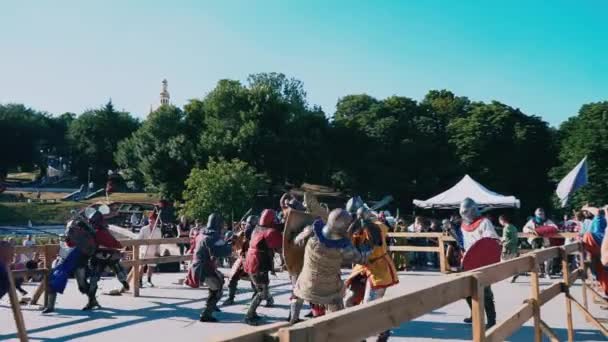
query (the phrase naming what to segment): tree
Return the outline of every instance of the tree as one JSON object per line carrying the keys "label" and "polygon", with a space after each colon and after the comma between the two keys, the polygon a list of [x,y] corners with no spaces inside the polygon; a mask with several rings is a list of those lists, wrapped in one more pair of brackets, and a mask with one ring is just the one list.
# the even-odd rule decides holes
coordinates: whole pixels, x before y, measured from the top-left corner
{"label": "tree", "polygon": [[113,155],[117,148],[119,141],[130,136],[139,126],[139,122],[128,113],[116,111],[110,100],[104,107],[96,110],[86,111],[71,122],[68,131],[68,135],[72,148],[72,171],[82,180],[86,180],[90,167],[93,180],[104,181],[107,176],[107,171],[115,169],[115,165]]}
{"label": "tree", "polygon": [[538,206],[551,207],[550,194],[554,191],[554,186],[547,176],[549,171],[555,164],[556,153],[553,134],[547,123],[534,116],[529,116],[507,105],[495,101],[489,104],[481,103],[474,103],[466,116],[453,119],[449,125],[449,141],[454,147],[461,169],[492,189],[502,193],[516,194],[522,201],[523,212],[528,213]]}
{"label": "tree", "polygon": [[330,125],[319,107],[308,108],[302,82],[277,73],[249,75],[248,83],[244,85],[237,81],[221,80],[217,85],[205,98],[192,100],[185,106],[186,122],[198,128],[192,131],[199,135],[196,161],[203,166],[210,157],[239,158],[257,169],[266,171],[273,182],[279,184],[286,182],[299,182],[305,179],[311,181],[328,179],[325,167],[320,161],[329,159],[329,154],[323,149],[324,135]]}
{"label": "tree", "polygon": [[41,151],[43,145],[42,141],[47,131],[47,123],[43,114],[32,109],[19,104],[0,105],[0,151],[0,180],[10,169],[20,167],[27,169],[32,169],[35,165],[39,165],[43,162]]}
{"label": "tree", "polygon": [[148,190],[158,192],[164,197],[174,199],[179,199],[184,188],[184,181],[193,166],[193,142],[186,134],[187,130],[183,112],[179,108],[169,105],[163,105],[155,111],[149,114],[148,118],[132,136],[120,142],[115,155],[115,159],[126,179],[140,184],[144,183]]}
{"label": "tree", "polygon": [[579,207],[587,203],[600,206],[608,203],[608,173],[604,170],[608,170],[608,101],[586,104],[581,107],[576,117],[572,117],[560,125],[558,133],[559,149],[559,165],[552,169],[551,174],[555,182],[560,181],[582,158],[587,157],[589,184],[576,192],[569,202],[572,207]]}
{"label": "tree", "polygon": [[213,212],[219,212],[225,219],[239,216],[251,206],[256,194],[265,188],[265,176],[257,174],[254,168],[242,161],[235,159],[228,161],[221,159],[210,159],[205,169],[194,168],[186,181],[186,188],[183,194],[185,204],[182,213],[193,218],[203,219]]}

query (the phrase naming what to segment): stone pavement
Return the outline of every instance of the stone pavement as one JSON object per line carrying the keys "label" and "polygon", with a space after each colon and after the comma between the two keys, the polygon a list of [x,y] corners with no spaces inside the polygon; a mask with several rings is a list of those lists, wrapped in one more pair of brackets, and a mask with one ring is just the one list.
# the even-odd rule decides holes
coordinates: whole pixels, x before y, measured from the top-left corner
{"label": "stone pavement", "polygon": [[[65,294],[58,297],[57,313],[42,316],[38,306],[23,306],[23,312],[31,341],[99,341],[110,342],[129,341],[166,342],[189,341],[213,341],[239,330],[252,329],[242,322],[251,294],[250,286],[242,280],[236,300],[237,304],[223,309],[222,313],[217,313],[220,323],[199,323],[198,317],[207,293],[205,289],[190,289],[175,283],[183,274],[156,274],[153,280],[157,287],[141,289],[141,297],[135,298],[129,295],[117,296],[99,295],[99,301],[104,308],[93,312],[80,311],[86,302],[85,297],[79,294],[75,281],[71,279]],[[464,300],[444,307],[394,329],[391,341],[429,341],[433,340],[466,341],[471,339],[471,326],[461,322],[470,312]],[[531,292],[527,277],[520,277],[515,285],[504,281],[493,286],[498,314],[498,320],[513,311]],[[272,308],[259,307],[258,313],[269,323],[287,318],[290,292],[290,284],[286,273],[279,273],[276,278],[271,276],[271,289],[277,304]],[[400,272],[400,285],[388,289],[387,297],[423,288],[451,276],[432,272]],[[542,318],[563,340],[567,340],[566,327],[565,300],[562,294],[540,308]],[[576,330],[575,341],[605,341],[604,336],[586,322],[577,309],[573,308],[574,326]],[[0,341],[16,340],[15,326],[6,296],[0,303]],[[513,341],[532,341],[534,335],[531,320],[508,340]],[[119,283],[115,278],[103,278],[99,292],[105,292],[118,287]],[[600,311],[597,305],[592,305],[595,316],[606,318],[608,314]],[[572,288],[574,296],[581,299],[580,285]],[[551,280],[541,279],[541,286],[551,285]],[[33,292],[34,285],[26,285],[28,291]]]}

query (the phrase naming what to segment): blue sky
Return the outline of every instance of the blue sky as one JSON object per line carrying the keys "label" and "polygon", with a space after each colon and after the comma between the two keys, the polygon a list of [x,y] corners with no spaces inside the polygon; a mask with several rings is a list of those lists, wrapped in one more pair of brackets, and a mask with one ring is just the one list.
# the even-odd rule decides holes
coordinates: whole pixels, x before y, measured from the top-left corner
{"label": "blue sky", "polygon": [[17,102],[54,113],[77,112],[101,105],[111,97],[116,106],[144,118],[152,104],[157,104],[161,80],[167,77],[173,103],[182,106],[188,99],[205,96],[221,78],[244,80],[249,73],[277,71],[303,80],[311,103],[321,105],[328,114],[333,113],[337,99],[347,94],[366,93],[380,98],[397,94],[420,100],[429,89],[446,89],[475,100],[497,100],[539,116],[555,126],[577,112],[581,104],[608,99],[608,29],[606,23],[607,1],[374,1],[245,1],[113,1],[41,1],[0,1],[0,103]]}

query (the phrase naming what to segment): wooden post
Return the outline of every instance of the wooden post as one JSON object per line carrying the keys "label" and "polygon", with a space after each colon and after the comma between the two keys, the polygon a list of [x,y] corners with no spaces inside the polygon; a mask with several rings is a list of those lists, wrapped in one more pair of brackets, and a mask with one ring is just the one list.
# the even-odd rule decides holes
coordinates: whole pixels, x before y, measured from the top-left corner
{"label": "wooden post", "polygon": [[133,248],[133,257],[134,263],[132,273],[133,271],[133,286],[132,284],[133,292],[133,296],[135,297],[139,297],[139,292],[140,268],[139,261],[140,257],[139,254],[139,250],[140,246],[138,245],[134,245]]}
{"label": "wooden post", "polygon": [[47,307],[48,303],[49,283],[50,273],[52,269],[52,263],[55,256],[53,252],[55,246],[48,245],[44,245],[44,255],[45,259],[44,263],[44,267],[46,270],[45,274],[43,278],[44,303],[44,307]]}
{"label": "wooden post", "polygon": [[471,284],[472,288],[471,314],[472,320],[472,329],[473,341],[478,342],[484,342],[486,337],[485,332],[485,316],[484,293],[484,287],[480,283],[476,276],[473,276]]}
{"label": "wooden post", "polygon": [[24,320],[21,309],[18,297],[16,291],[14,279],[11,271],[9,269],[8,273],[9,283],[9,291],[8,291],[11,307],[16,325],[17,330],[17,334],[21,342],[28,342],[27,332],[25,327]]}
{"label": "wooden post", "polygon": [[569,289],[571,285],[569,277],[569,271],[567,254],[563,248],[562,251],[562,266],[563,282],[566,288],[566,293],[565,297],[566,305],[566,316],[567,322],[568,342],[574,342],[574,332],[572,318],[572,303],[569,297]]}
{"label": "wooden post", "polygon": [[440,272],[444,273],[448,272],[446,256],[444,243],[443,236],[440,236],[438,239],[439,252]]}
{"label": "wooden post", "polygon": [[31,305],[36,305],[41,296],[44,295],[44,306],[46,307],[48,303],[48,290],[50,278],[50,274],[52,269],[52,263],[58,251],[58,245],[45,245],[41,247],[44,256],[44,260],[43,267],[46,271],[41,282],[34,293],[30,302]]}
{"label": "wooden post", "polygon": [[587,253],[583,251],[581,254],[581,260],[583,269],[582,284],[582,291],[583,303],[584,307],[588,310],[588,301],[587,286],[589,286],[589,284],[587,281],[589,273],[589,271],[587,263],[585,262]]}
{"label": "wooden post", "polygon": [[540,311],[540,303],[539,298],[540,294],[539,281],[539,265],[535,256],[533,256],[529,259],[531,263],[531,274],[530,278],[531,284],[533,311],[534,325],[534,342],[541,342],[542,340],[541,320]]}

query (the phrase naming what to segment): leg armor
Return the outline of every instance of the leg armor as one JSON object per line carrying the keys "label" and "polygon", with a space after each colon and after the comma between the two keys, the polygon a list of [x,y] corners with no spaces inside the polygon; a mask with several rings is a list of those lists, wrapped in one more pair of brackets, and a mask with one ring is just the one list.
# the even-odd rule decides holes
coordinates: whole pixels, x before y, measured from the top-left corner
{"label": "leg armor", "polygon": [[[493,293],[490,286],[484,288],[484,309],[486,313],[486,320],[487,320],[486,324],[488,328],[496,324],[496,315],[494,298]],[[469,308],[472,308],[472,298],[467,296],[466,300]],[[467,323],[471,323],[471,319],[470,317],[464,320]]]}
{"label": "leg armor", "polygon": [[262,273],[255,274],[251,276],[253,282],[255,286],[257,291],[255,296],[250,304],[247,314],[245,319],[247,323],[251,324],[258,318],[256,310],[260,304],[263,300],[268,300],[269,295],[269,291],[268,286],[269,285],[268,272],[260,272]]}
{"label": "leg armor", "polygon": [[104,269],[104,264],[96,263],[93,258],[91,262],[91,274],[89,278],[89,286],[87,294],[88,298],[88,304],[82,310],[91,310],[95,308],[100,306],[96,299],[96,294],[98,286],[98,282]]}
{"label": "leg armor", "polygon": [[300,321],[299,316],[300,316],[300,312],[303,305],[303,300],[299,298],[296,297],[291,300],[290,309],[290,317],[289,321],[292,325]]}
{"label": "leg armor", "polygon": [[75,278],[77,282],[79,291],[83,294],[88,294],[90,285],[88,281],[87,280],[87,268],[83,266],[79,266],[75,269],[74,274]]}
{"label": "leg armor", "polygon": [[54,312],[57,294],[51,289],[50,288],[47,294],[47,306],[43,309],[42,313],[44,314]]}
{"label": "leg armor", "polygon": [[209,293],[207,299],[205,308],[202,312],[200,316],[200,321],[205,322],[217,322],[217,319],[213,317],[213,313],[218,303],[222,296],[223,284],[223,278],[219,277],[216,273],[215,275],[211,275],[205,278],[204,282],[208,285]]}
{"label": "leg armor", "polygon": [[115,261],[110,265],[117,278],[122,285],[124,290],[127,291],[130,289],[129,283],[127,281],[127,276],[119,261]]}

